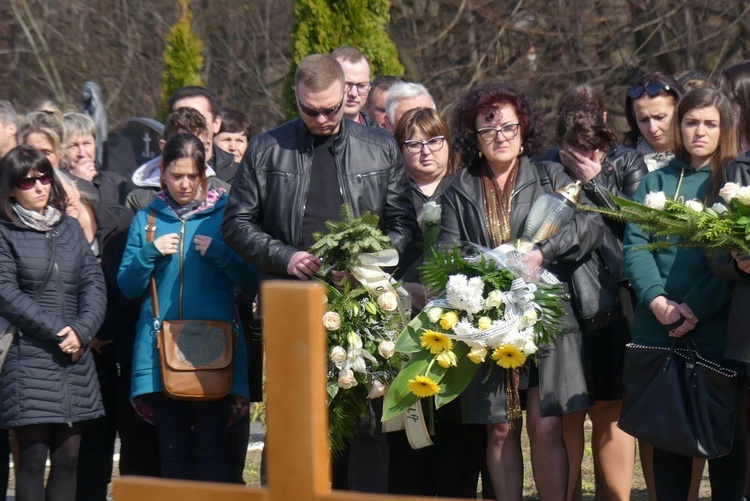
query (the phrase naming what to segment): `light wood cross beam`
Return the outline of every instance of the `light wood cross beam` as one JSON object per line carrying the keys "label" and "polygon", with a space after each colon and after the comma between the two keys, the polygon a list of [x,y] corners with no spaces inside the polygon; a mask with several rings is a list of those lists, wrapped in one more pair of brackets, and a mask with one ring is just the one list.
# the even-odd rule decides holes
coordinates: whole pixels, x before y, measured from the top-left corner
{"label": "light wood cross beam", "polygon": [[330,461],[325,383],[326,363],[326,348],[322,320],[324,312],[323,288],[313,284],[287,281],[264,282],[262,289],[265,316],[264,336],[267,359],[267,444],[268,488],[249,488],[228,484],[157,479],[142,477],[122,477],[114,482],[114,501],[387,501],[416,501],[425,498],[417,497],[373,494],[331,490]]}

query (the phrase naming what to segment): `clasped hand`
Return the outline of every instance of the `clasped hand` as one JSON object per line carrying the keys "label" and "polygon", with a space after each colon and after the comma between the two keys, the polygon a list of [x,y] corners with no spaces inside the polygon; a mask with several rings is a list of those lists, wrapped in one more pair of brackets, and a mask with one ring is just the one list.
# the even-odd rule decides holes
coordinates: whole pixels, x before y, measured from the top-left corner
{"label": "clasped hand", "polygon": [[659,296],[651,302],[651,310],[657,319],[667,331],[669,337],[681,337],[694,329],[699,320],[685,303],[678,303],[668,299],[664,296]]}

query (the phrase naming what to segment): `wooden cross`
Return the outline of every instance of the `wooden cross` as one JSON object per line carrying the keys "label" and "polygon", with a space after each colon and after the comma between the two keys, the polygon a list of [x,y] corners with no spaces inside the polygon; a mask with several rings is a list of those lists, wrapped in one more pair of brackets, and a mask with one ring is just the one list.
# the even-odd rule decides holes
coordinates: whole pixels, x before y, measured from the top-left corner
{"label": "wooden cross", "polygon": [[325,382],[326,364],[325,357],[326,347],[322,321],[324,310],[323,288],[314,284],[289,281],[264,282],[262,289],[265,317],[264,337],[267,359],[267,414],[268,430],[267,439],[268,488],[249,488],[237,485],[158,479],[143,477],[122,477],[114,482],[114,501],[405,501],[417,501],[425,498],[331,490],[330,460]]}

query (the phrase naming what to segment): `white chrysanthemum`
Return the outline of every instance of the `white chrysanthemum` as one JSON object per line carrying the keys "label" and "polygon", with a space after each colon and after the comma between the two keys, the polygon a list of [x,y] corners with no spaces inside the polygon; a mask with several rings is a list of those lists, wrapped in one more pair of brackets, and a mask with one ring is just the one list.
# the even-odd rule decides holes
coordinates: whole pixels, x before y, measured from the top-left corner
{"label": "white chrysanthemum", "polygon": [[450,276],[446,289],[447,300],[455,308],[465,311],[470,314],[476,314],[484,308],[484,303],[483,293],[484,283],[480,277],[474,277],[467,281],[467,276],[460,274]]}
{"label": "white chrysanthemum", "polygon": [[453,330],[454,334],[460,336],[467,336],[478,332],[478,329],[470,322],[466,318],[462,318],[454,327]]}

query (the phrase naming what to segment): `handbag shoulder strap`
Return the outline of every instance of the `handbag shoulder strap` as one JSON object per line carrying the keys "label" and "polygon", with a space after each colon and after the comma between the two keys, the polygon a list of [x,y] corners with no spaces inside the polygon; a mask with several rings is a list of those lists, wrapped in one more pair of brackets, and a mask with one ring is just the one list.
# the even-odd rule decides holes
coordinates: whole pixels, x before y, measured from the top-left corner
{"label": "handbag shoulder strap", "polygon": [[[159,317],[159,309],[157,289],[154,275],[152,272],[150,279],[150,291],[152,299],[152,312],[155,322]],[[146,242],[153,242],[156,228],[155,224],[156,220],[155,212],[152,208],[149,213],[146,229]]]}

